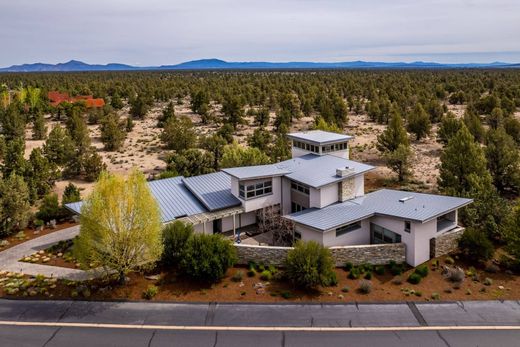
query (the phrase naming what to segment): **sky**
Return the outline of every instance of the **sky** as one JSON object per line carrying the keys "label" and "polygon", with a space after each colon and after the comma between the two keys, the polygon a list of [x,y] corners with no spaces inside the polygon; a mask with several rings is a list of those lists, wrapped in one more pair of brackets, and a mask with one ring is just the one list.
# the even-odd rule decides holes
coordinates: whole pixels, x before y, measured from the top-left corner
{"label": "sky", "polygon": [[114,62],[142,66],[168,65],[196,59],[217,58],[229,61],[302,61],[329,62],[363,60],[392,62],[433,61],[444,63],[477,62],[481,63],[497,61],[520,62],[520,0],[243,0],[0,0],[0,66],[37,62],[56,63],[74,59],[90,63],[103,64]]}

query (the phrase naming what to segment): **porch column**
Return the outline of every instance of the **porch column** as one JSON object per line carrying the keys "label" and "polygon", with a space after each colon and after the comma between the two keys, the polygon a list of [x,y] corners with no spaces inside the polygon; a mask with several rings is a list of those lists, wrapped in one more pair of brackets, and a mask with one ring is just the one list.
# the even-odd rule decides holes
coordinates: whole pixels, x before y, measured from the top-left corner
{"label": "porch column", "polygon": [[235,214],[232,215],[233,225],[233,231],[234,239],[236,239],[236,225]]}
{"label": "porch column", "polygon": [[206,234],[206,222],[201,223],[203,224],[203,233]]}

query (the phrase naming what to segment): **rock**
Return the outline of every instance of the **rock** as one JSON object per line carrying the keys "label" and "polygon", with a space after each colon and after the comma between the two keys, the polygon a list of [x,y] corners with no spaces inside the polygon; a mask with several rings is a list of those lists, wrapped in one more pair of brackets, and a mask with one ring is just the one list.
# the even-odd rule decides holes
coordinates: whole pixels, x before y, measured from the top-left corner
{"label": "rock", "polygon": [[333,292],[328,292],[327,294],[328,296],[332,296],[333,294]]}
{"label": "rock", "polygon": [[44,250],[40,250],[39,252],[38,250],[38,254],[42,255],[46,253],[45,252]]}
{"label": "rock", "polygon": [[29,296],[35,296],[39,293],[38,292],[36,289],[32,288],[27,291]]}
{"label": "rock", "polygon": [[46,257],[42,259],[42,262],[46,263],[50,261],[52,259],[48,257]]}
{"label": "rock", "polygon": [[63,255],[63,253],[59,252],[58,254],[57,252],[57,257],[62,257]]}
{"label": "rock", "polygon": [[157,274],[155,275],[151,275],[145,276],[145,279],[150,280],[159,280],[161,276],[159,275],[161,274]]}
{"label": "rock", "polygon": [[38,229],[34,230],[33,233],[34,235],[38,235],[40,232],[40,230]]}
{"label": "rock", "polygon": [[[245,283],[244,285],[244,282],[240,282],[238,286],[240,287],[244,287]],[[260,289],[260,288],[259,287],[259,289]]]}
{"label": "rock", "polygon": [[6,247],[10,245],[10,242],[7,240],[3,240],[1,241],[0,242],[0,247]]}
{"label": "rock", "polygon": [[338,297],[340,299],[344,299],[344,296],[341,294],[339,294]]}
{"label": "rock", "polygon": [[499,284],[498,289],[503,290],[505,289],[504,286],[500,285]]}
{"label": "rock", "polygon": [[264,288],[259,288],[256,290],[256,294],[261,295],[266,293],[264,292],[266,292]]}

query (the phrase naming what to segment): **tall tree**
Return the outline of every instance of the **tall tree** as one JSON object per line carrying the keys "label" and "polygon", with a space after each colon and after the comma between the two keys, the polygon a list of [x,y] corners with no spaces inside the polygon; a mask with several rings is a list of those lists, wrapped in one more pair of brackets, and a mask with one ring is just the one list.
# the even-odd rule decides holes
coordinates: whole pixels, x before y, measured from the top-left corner
{"label": "tall tree", "polygon": [[200,175],[214,172],[214,162],[215,160],[213,154],[196,148],[192,148],[172,155],[168,160],[167,170],[178,175],[187,177]]}
{"label": "tall tree", "polygon": [[80,233],[74,244],[74,251],[81,263],[86,264],[94,262],[99,264],[108,270],[115,271],[119,277],[119,282],[124,283],[127,272],[153,266],[155,262],[159,260],[162,253],[161,232],[161,220],[159,207],[150,190],[143,174],[135,170],[126,179],[105,173],[101,175],[90,196],[85,199],[82,206],[80,218],[81,222]]}
{"label": "tall tree", "polygon": [[475,142],[473,137],[465,125],[463,125],[454,137],[448,143],[441,155],[441,160],[440,175],[438,182],[440,190],[446,194],[460,196],[467,196],[471,191],[475,190],[475,186],[481,185],[488,186],[491,184],[491,177],[486,165],[487,165],[485,155],[480,145]]}
{"label": "tall tree", "polygon": [[33,132],[32,136],[34,140],[45,140],[47,135],[47,126],[45,122],[44,116],[42,114],[38,113],[35,117],[33,123]]}
{"label": "tall tree", "polygon": [[13,173],[5,179],[0,178],[0,234],[5,236],[22,229],[26,226],[29,219],[30,211],[29,194],[29,190],[25,182],[22,177]]}
{"label": "tall tree", "polygon": [[485,130],[482,125],[482,123],[479,117],[471,111],[467,110],[464,115],[463,121],[469,131],[476,141],[480,143],[483,142],[485,135]]}
{"label": "tall tree", "polygon": [[161,139],[165,144],[167,148],[173,150],[180,151],[188,149],[195,147],[197,140],[197,136],[192,122],[189,117],[185,116],[179,117],[173,117],[169,119],[165,124],[163,131],[161,135]]}
{"label": "tall tree", "polygon": [[105,150],[110,151],[116,151],[120,149],[124,143],[126,135],[126,133],[123,128],[123,124],[120,123],[119,118],[116,114],[109,114],[103,121],[101,125],[101,141],[103,142]]}
{"label": "tall tree", "polygon": [[438,131],[438,137],[439,141],[446,145],[453,136],[457,133],[461,126],[461,121],[458,120],[452,112],[448,112],[442,119],[441,124]]}
{"label": "tall tree", "polygon": [[68,134],[65,129],[58,125],[56,125],[51,131],[43,147],[44,154],[48,158],[50,162],[54,163],[59,166],[64,166],[74,155],[74,144],[72,140]]}
{"label": "tall tree", "polygon": [[409,145],[408,135],[403,125],[403,121],[400,115],[395,111],[394,111],[387,128],[378,137],[378,142],[376,145],[377,149],[382,152],[388,152],[395,151],[401,144],[405,145]]}
{"label": "tall tree", "polygon": [[502,127],[495,130],[491,129],[487,132],[486,139],[485,155],[487,160],[487,166],[491,174],[495,186],[499,192],[503,193],[508,190],[512,190],[518,192],[520,188],[520,154],[513,139],[508,135]]}
{"label": "tall tree", "polygon": [[420,103],[417,103],[413,110],[408,117],[408,131],[414,133],[418,141],[427,136],[430,132],[431,127],[430,118]]}
{"label": "tall tree", "polygon": [[238,125],[243,123],[244,110],[241,102],[239,98],[235,96],[227,96],[224,101],[222,107],[222,112],[226,118],[226,121],[233,126],[233,129],[236,130]]}
{"label": "tall tree", "polygon": [[175,108],[173,102],[170,101],[167,106],[163,109],[162,114],[159,118],[158,121],[158,127],[164,127],[167,121],[170,119],[175,117]]}
{"label": "tall tree", "polygon": [[231,144],[224,147],[224,150],[221,163],[221,167],[225,168],[257,165],[266,164],[270,163],[270,158],[264,153],[257,148],[247,148],[239,145],[239,144],[235,142]]}

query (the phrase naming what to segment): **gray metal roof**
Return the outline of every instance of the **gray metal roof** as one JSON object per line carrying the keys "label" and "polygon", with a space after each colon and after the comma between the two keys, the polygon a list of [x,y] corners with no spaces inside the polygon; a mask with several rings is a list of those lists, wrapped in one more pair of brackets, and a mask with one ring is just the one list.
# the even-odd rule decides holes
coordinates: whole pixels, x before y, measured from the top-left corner
{"label": "gray metal roof", "polygon": [[284,217],[297,223],[312,227],[323,231],[370,217],[374,214],[373,211],[369,210],[364,207],[348,201],[345,202],[334,204],[321,209],[315,208],[308,209],[285,216]]}
{"label": "gray metal roof", "polygon": [[80,202],[76,202],[65,204],[65,207],[69,209],[70,210],[75,213],[80,214],[81,210],[81,207],[83,203],[82,201],[78,201]]}
{"label": "gray metal roof", "polygon": [[319,145],[339,142],[343,142],[349,140],[353,138],[352,136],[319,130],[313,130],[309,131],[292,133],[288,134],[288,138],[296,140],[302,140],[307,142],[311,142]]}
{"label": "gray metal roof", "polygon": [[[394,190],[386,189],[382,189],[342,203],[337,203],[321,209],[309,209],[286,216],[285,217],[297,223],[305,225],[324,231],[376,215],[384,215],[423,223],[446,213],[464,206],[474,201],[469,199],[438,195]],[[403,202],[399,201],[403,198]]]}
{"label": "gray metal roof", "polygon": [[193,193],[207,209],[211,211],[237,206],[241,204],[240,200],[231,194],[231,179],[229,175],[223,172],[217,172],[204,175],[196,176],[182,179],[184,183],[191,193]]}
{"label": "gray metal roof", "polygon": [[267,165],[261,165],[241,167],[229,168],[222,169],[222,171],[228,174],[241,180],[246,179],[252,179],[271,176],[279,176],[287,174],[292,172],[278,165],[280,164],[269,164]]}
{"label": "gray metal roof", "polygon": [[156,199],[159,205],[163,222],[168,222],[180,217],[205,212],[207,211],[202,204],[197,199],[184,185],[182,181],[184,177],[181,176],[177,177],[169,178],[149,182],[151,192]]}
{"label": "gray metal roof", "polygon": [[[347,177],[351,176],[355,176],[375,168],[369,165],[349,160],[331,155],[319,155],[311,153],[303,156],[287,160],[276,165],[287,169],[291,172],[285,175],[286,177],[312,187],[317,188],[343,180]],[[336,176],[336,169],[345,167],[354,168],[353,172],[349,176],[340,177]]]}

